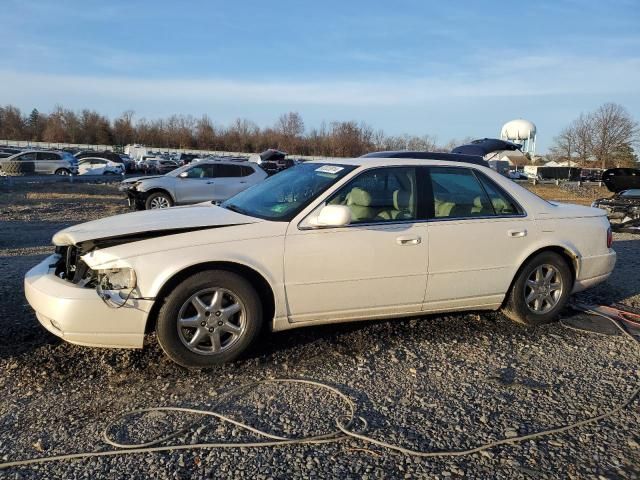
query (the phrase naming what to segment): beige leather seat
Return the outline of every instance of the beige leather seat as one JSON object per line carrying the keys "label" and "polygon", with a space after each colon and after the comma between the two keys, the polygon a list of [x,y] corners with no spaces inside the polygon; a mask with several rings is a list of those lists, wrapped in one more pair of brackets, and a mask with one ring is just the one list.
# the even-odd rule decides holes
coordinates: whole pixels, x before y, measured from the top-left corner
{"label": "beige leather seat", "polygon": [[493,209],[487,204],[482,202],[482,197],[478,196],[475,197],[473,206],[471,210],[471,214],[480,216],[485,215],[493,215]]}
{"label": "beige leather seat", "polygon": [[393,209],[382,210],[377,217],[378,219],[387,220],[399,220],[415,218],[413,210],[413,201],[411,192],[404,190],[395,190],[393,193]]}
{"label": "beige leather seat", "polygon": [[493,198],[492,201],[493,207],[497,215],[504,215],[511,214],[515,213],[511,205],[510,205],[501,198]]}
{"label": "beige leather seat", "polygon": [[452,209],[457,205],[453,202],[446,201],[436,198],[434,203],[435,211],[435,218],[446,217],[450,217]]}
{"label": "beige leather seat", "polygon": [[347,200],[346,205],[350,208],[352,221],[374,220],[376,211],[371,206],[372,199],[370,194],[366,191],[358,187],[354,187],[347,196]]}

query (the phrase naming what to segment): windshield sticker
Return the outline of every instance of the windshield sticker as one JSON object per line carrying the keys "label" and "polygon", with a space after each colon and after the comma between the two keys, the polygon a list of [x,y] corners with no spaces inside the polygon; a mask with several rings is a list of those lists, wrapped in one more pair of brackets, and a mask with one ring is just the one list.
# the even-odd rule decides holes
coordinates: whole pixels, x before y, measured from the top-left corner
{"label": "windshield sticker", "polygon": [[325,165],[323,166],[318,168],[314,171],[325,173],[327,173],[334,174],[339,172],[345,168],[341,167],[332,165]]}

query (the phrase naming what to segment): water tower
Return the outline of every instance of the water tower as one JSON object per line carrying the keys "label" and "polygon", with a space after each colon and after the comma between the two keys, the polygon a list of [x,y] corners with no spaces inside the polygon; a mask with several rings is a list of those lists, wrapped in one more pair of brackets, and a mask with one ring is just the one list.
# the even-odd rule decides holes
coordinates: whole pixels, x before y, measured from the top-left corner
{"label": "water tower", "polygon": [[500,136],[501,139],[511,141],[522,145],[522,149],[523,153],[529,153],[532,159],[534,157],[536,141],[536,128],[535,124],[527,120],[521,119],[517,119],[508,122],[503,125]]}

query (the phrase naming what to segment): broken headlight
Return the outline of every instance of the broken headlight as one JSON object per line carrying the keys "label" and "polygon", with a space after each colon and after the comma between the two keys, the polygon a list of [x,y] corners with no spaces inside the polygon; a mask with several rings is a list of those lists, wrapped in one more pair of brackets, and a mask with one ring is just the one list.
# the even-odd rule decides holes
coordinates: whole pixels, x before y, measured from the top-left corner
{"label": "broken headlight", "polygon": [[126,305],[132,293],[136,286],[137,278],[134,270],[130,268],[113,268],[109,269],[98,270],[97,275],[98,279],[96,289],[97,294],[107,306],[114,308],[120,308]]}
{"label": "broken headlight", "polygon": [[99,270],[97,272],[99,285],[105,290],[131,290],[135,288],[137,279],[134,269],[129,268],[115,268],[111,269]]}

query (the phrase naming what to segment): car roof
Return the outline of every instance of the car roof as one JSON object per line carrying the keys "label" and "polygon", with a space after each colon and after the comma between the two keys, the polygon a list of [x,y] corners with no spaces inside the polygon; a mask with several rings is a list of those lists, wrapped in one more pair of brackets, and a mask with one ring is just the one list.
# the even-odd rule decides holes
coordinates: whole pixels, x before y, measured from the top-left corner
{"label": "car roof", "polygon": [[205,164],[218,164],[241,165],[245,165],[247,166],[256,165],[256,164],[247,160],[243,160],[221,159],[203,159],[199,161],[192,164],[196,165]]}
{"label": "car roof", "polygon": [[449,157],[453,156],[458,160],[451,160],[444,158],[430,158],[426,159],[404,158],[396,158],[392,157],[388,158],[375,157],[339,158],[315,159],[304,163],[319,163],[343,165],[347,165],[359,167],[366,166],[380,167],[385,166],[400,166],[404,165],[417,166],[433,165],[467,167],[471,164],[487,168],[491,168],[486,164],[467,162],[459,160],[460,155],[450,154],[440,154]]}
{"label": "car roof", "polygon": [[425,151],[383,151],[379,152],[372,152],[364,155],[360,158],[404,158],[426,160],[441,160],[477,164],[475,165],[489,166],[488,162],[480,155],[471,155],[459,153],[431,152]]}

